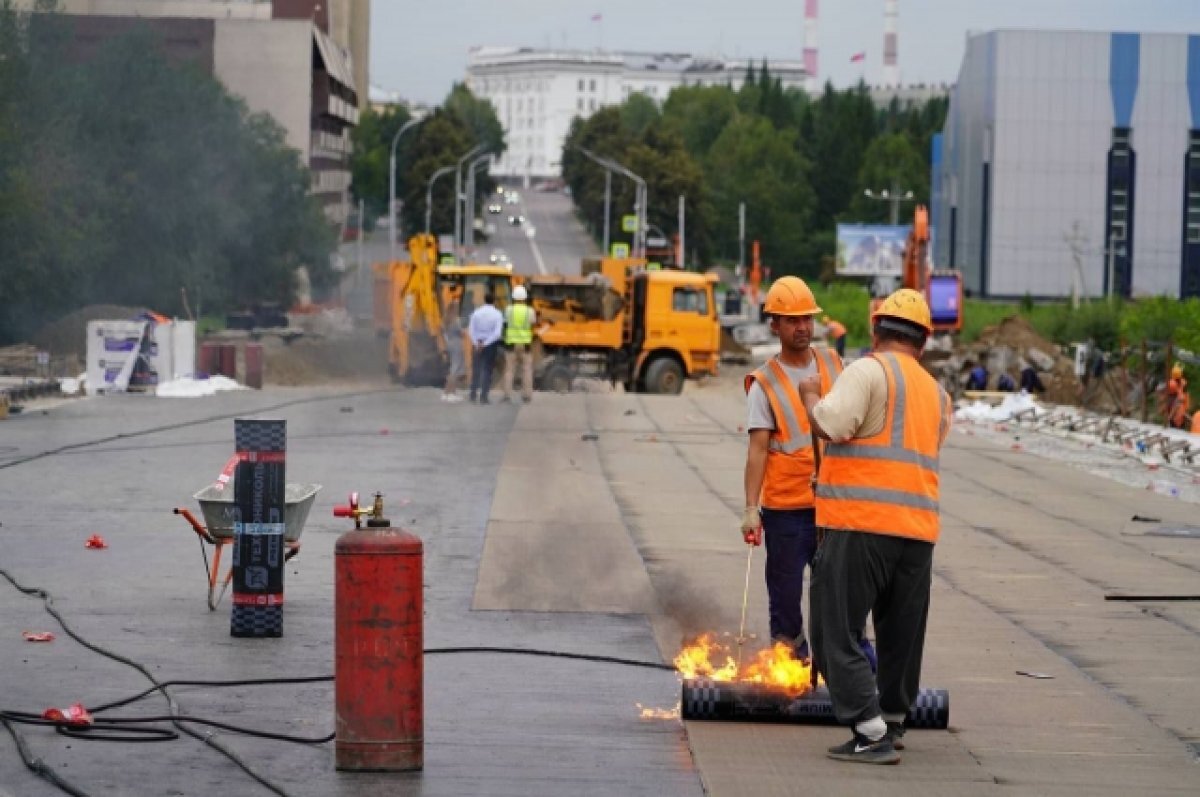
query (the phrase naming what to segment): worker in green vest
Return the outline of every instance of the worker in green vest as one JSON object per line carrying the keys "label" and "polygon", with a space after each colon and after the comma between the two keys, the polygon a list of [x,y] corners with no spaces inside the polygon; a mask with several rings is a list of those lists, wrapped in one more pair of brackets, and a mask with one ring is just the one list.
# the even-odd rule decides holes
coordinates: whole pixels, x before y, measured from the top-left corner
{"label": "worker in green vest", "polygon": [[524,402],[528,403],[532,400],[533,373],[532,352],[533,330],[536,319],[535,311],[528,305],[528,296],[526,288],[522,285],[517,285],[512,292],[513,303],[504,311],[505,328],[504,339],[507,352],[504,374],[504,401],[513,401],[513,378],[519,366],[522,373],[522,395]]}

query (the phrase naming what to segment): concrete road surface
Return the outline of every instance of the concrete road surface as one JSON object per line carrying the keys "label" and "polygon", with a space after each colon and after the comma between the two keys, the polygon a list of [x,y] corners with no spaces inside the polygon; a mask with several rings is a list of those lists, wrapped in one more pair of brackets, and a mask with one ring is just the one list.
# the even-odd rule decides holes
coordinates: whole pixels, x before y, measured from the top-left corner
{"label": "concrete road surface", "polygon": [[[47,589],[70,626],[91,643],[143,665],[158,678],[247,678],[332,672],[334,541],[347,525],[329,514],[350,490],[385,492],[391,517],[426,540],[426,646],[509,647],[664,662],[696,631],[736,632],[746,557],[739,533],[744,407],[736,373],[668,397],[616,394],[536,394],[530,405],[445,405],[433,389],[339,392],[273,389],[188,401],[132,396],[85,400],[0,421],[0,567],[23,585]],[[206,742],[188,738],[154,745],[70,740],[41,727],[15,726],[31,753],[88,794],[271,794],[213,745],[227,748],[280,793],[303,795],[463,794],[844,795],[1196,795],[1200,730],[1200,601],[1153,601],[1145,596],[1197,593],[1200,541],[1146,533],[1196,523],[1196,507],[960,432],[953,433],[942,463],[944,531],[938,550],[923,682],[951,691],[950,731],[912,731],[900,766],[884,768],[830,762],[824,749],[848,737],[840,728],[641,720],[635,704],[671,709],[679,686],[670,672],[606,662],[477,652],[431,655],[426,660],[426,771],[407,775],[336,773],[328,744],[299,745],[216,731]],[[170,511],[215,477],[231,450],[233,417],[285,417],[289,424],[288,480],[324,484],[287,577],[284,638],[258,641],[230,639],[228,605],[207,611],[197,539]],[[144,689],[146,676],[69,639],[37,600],[0,579],[0,687],[4,708],[38,712],[78,700],[94,706]],[[188,714],[299,736],[320,737],[332,731],[332,688],[319,684],[176,689],[174,695]],[[0,735],[0,794],[47,795],[59,792],[22,766],[13,740]],[[754,557],[748,629],[765,639],[766,614],[761,557]],[[163,699],[151,698],[110,713],[127,717],[165,712]],[[25,629],[57,632],[53,643],[22,642]],[[82,541],[97,532],[109,540],[108,550],[85,550]]]}

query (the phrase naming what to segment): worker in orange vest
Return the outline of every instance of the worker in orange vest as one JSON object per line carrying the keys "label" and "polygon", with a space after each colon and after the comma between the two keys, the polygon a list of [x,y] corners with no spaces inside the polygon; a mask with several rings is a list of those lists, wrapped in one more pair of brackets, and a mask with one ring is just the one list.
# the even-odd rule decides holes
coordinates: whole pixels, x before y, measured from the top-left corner
{"label": "worker in orange vest", "polygon": [[810,660],[809,645],[804,633],[802,604],[804,572],[817,548],[814,505],[815,457],[811,430],[796,387],[802,378],[810,377],[817,382],[821,395],[829,390],[842,369],[841,358],[830,349],[812,347],[815,314],[822,312],[805,281],[788,275],[775,281],[768,293],[763,308],[773,334],[780,339],[780,353],[744,379],[748,411],[747,429],[749,436],[744,476],[745,506],[741,527],[744,540],[751,545],[766,543],[766,581],[771,639],[788,644],[797,659]]}
{"label": "worker in orange vest", "polygon": [[1184,377],[1182,366],[1177,363],[1172,367],[1171,376],[1164,390],[1163,401],[1163,414],[1165,423],[1173,428],[1186,429],[1188,423],[1190,399],[1187,389],[1187,381]]}
{"label": "worker in orange vest", "polygon": [[[889,296],[872,315],[873,354],[848,366],[828,394],[816,378],[801,381],[800,393],[815,434],[827,441],[816,491],[817,524],[823,535],[813,566],[812,604],[815,663],[828,684],[836,718],[853,728],[853,739],[828,751],[837,760],[882,764],[898,762],[904,721],[918,692],[929,599],[934,545],[940,535],[938,458],[951,424],[952,400],[918,361],[932,328],[930,309],[921,293],[903,288]],[[878,675],[873,677],[868,661],[856,643],[856,632],[863,627],[869,612],[873,616],[878,657]]]}
{"label": "worker in orange vest", "polygon": [[845,339],[847,332],[846,327],[838,321],[825,314],[822,318],[822,322],[825,326],[827,331],[827,336],[833,341],[835,349],[840,358],[845,356]]}

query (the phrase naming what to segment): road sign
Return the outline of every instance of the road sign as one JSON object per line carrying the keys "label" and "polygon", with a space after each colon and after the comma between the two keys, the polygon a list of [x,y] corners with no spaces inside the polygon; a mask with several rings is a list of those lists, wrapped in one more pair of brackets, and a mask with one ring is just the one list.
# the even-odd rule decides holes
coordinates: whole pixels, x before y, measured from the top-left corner
{"label": "road sign", "polygon": [[662,264],[658,262],[647,262],[646,269],[651,271],[660,270],[662,269]]}
{"label": "road sign", "polygon": [[629,258],[630,250],[629,244],[624,243],[615,242],[611,244],[611,257],[616,258]]}
{"label": "road sign", "polygon": [[635,215],[624,215],[622,218],[622,231],[628,233],[633,233],[637,231],[638,227],[638,217]]}

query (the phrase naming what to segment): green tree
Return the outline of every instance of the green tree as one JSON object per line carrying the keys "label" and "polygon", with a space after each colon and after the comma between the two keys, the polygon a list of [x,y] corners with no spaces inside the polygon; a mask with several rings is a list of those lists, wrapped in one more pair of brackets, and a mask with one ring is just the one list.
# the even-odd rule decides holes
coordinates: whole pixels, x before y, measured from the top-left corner
{"label": "green tree", "polygon": [[837,92],[827,83],[824,92],[814,105],[811,124],[812,138],[805,147],[813,162],[821,166],[812,172],[812,184],[817,196],[815,227],[822,229],[832,229],[838,218],[848,207],[858,189],[858,179],[864,153],[875,132],[875,110],[865,86],[861,83],[853,89]]}
{"label": "green tree", "polygon": [[737,259],[738,202],[746,202],[746,242],[756,239],[762,241],[764,261],[773,267],[773,275],[792,274],[815,276],[818,263],[803,260],[803,241],[810,232],[816,199],[810,186],[809,165],[798,151],[795,130],[776,130],[770,122],[760,117],[739,116],[728,125],[714,144],[705,164],[714,203],[714,233],[721,246],[719,254],[729,259]]}
{"label": "green tree", "polygon": [[468,129],[474,142],[484,147],[484,151],[493,153],[499,157],[505,150],[506,146],[502,127],[490,102],[476,97],[464,84],[456,83],[443,103],[443,108],[449,113],[457,117]]}
{"label": "green tree", "polygon": [[[360,116],[359,124],[352,131],[353,153],[351,160],[352,191],[355,197],[364,201],[367,209],[375,216],[386,215],[389,189],[390,147],[396,132],[412,118],[409,111],[401,106],[392,106],[380,113],[368,108]],[[403,197],[406,187],[407,172],[399,166],[409,162],[409,146],[411,142],[406,136],[397,143],[397,195]]]}
{"label": "green tree", "polygon": [[[599,110],[586,120],[577,118],[573,121],[564,145],[562,160],[564,180],[571,189],[573,198],[581,218],[596,238],[600,237],[604,223],[604,197],[605,171],[585,156],[581,150],[586,149],[601,157],[611,157],[621,162],[634,139],[622,124],[620,107],[610,106]],[[610,229],[619,229],[615,223],[622,215],[633,212],[633,189],[624,178],[615,175],[612,179],[612,195]]]}
{"label": "green tree", "polygon": [[686,86],[672,90],[663,106],[662,117],[664,126],[680,135],[688,151],[693,157],[702,158],[707,155],[713,143],[737,112],[736,94],[730,88],[723,86],[702,87],[698,86]]}
{"label": "green tree", "polygon": [[637,138],[643,136],[649,127],[660,120],[660,112],[657,104],[643,93],[638,92],[630,95],[619,107],[622,126],[632,137]]}
{"label": "green tree", "polygon": [[[407,155],[405,174],[405,191],[400,195],[404,203],[401,217],[405,236],[424,230],[425,200],[429,179],[437,169],[447,166],[454,166],[476,143],[471,132],[458,116],[439,107],[413,131]],[[454,173],[441,176],[434,186],[431,205],[432,221],[431,232],[451,235],[454,227]]]}
{"label": "green tree", "polygon": [[336,236],[309,191],[311,179],[297,152],[285,146],[283,131],[267,117],[252,115],[201,68],[174,66],[161,55],[155,35],[145,28],[106,43],[83,65],[65,56],[63,45],[73,37],[71,18],[42,12],[31,18],[4,2],[0,11],[0,193],[0,340],[20,339],[40,323],[85,304],[100,302],[149,306],[172,315],[181,312],[181,287],[214,312],[265,299],[291,304],[296,267],[305,266],[318,290],[332,281],[328,258]]}

